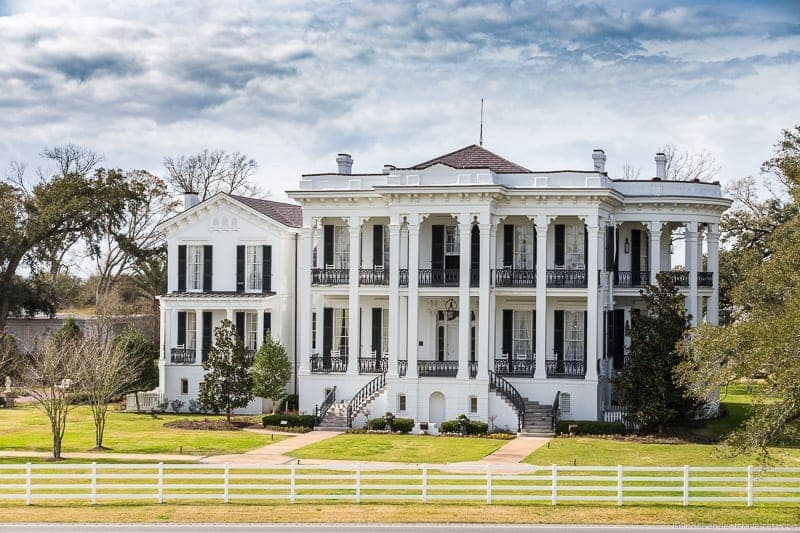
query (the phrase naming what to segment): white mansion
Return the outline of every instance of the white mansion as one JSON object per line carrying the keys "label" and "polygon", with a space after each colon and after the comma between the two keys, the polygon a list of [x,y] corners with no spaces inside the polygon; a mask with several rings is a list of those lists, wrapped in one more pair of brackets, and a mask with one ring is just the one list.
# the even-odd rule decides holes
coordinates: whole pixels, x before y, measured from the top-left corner
{"label": "white mansion", "polygon": [[[353,174],[351,156],[339,154],[337,173],[303,175],[298,188],[287,193],[299,206],[220,194],[195,206],[190,195],[184,212],[163,225],[169,244],[169,292],[162,297],[161,392],[169,398],[194,399],[203,371],[200,365],[216,324],[226,317],[234,321],[248,348],[257,349],[267,329],[286,346],[296,365],[293,383],[303,412],[322,411],[323,425],[362,424],[366,414],[373,418],[389,411],[436,429],[436,424],[462,414],[514,430],[547,431],[545,420],[557,396],[562,419],[597,420],[614,400],[607,378],[623,367],[630,315],[643,309],[639,291],[664,270],[684,294],[693,321],[717,322],[719,218],[730,204],[716,183],[666,181],[664,154],[656,154],[656,176],[647,180],[614,180],[605,173],[606,154],[595,149],[592,170],[531,171],[474,145],[407,168],[386,165],[379,173]],[[679,237],[683,254],[676,254],[672,243]],[[255,402],[247,410],[260,411],[263,406]]]}

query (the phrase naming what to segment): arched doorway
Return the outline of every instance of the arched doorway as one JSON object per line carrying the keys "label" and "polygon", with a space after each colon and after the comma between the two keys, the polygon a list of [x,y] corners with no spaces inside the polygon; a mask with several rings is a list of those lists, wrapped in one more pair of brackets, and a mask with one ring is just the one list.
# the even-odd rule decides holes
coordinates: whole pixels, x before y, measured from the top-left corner
{"label": "arched doorway", "polygon": [[429,402],[429,421],[433,423],[440,423],[445,421],[445,396],[440,392],[435,392],[430,395]]}

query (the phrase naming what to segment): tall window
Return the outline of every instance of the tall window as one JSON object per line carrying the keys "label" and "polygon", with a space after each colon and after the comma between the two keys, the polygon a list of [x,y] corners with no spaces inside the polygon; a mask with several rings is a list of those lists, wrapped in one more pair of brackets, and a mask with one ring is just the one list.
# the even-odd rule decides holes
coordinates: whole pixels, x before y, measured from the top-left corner
{"label": "tall window", "polygon": [[244,340],[245,348],[253,350],[257,349],[257,338],[258,316],[256,312],[245,312],[245,325]]}
{"label": "tall window", "polygon": [[445,255],[459,255],[460,251],[460,239],[459,235],[458,226],[445,226]]}
{"label": "tall window", "polygon": [[512,348],[514,357],[521,358],[532,359],[534,351],[533,346],[532,331],[533,315],[532,311],[520,311],[514,310],[513,315]]}
{"label": "tall window", "polygon": [[565,319],[564,342],[565,360],[583,360],[584,354],[584,344],[585,340],[584,329],[584,315],[583,311],[565,311],[564,315]]}
{"label": "tall window", "polygon": [[349,331],[348,308],[334,308],[333,350],[339,350],[341,356],[347,355],[349,347],[348,331]]}
{"label": "tall window", "polygon": [[389,249],[390,251],[389,233],[389,229],[388,225],[383,225],[383,266],[387,271],[390,267],[390,256]]}
{"label": "tall window", "polygon": [[382,353],[377,355],[382,356],[383,352],[388,351],[389,323],[389,310],[386,308],[382,309],[381,324],[382,329],[381,336],[381,343]]}
{"label": "tall window", "polygon": [[187,286],[189,290],[203,290],[203,246],[191,246],[187,246]]}
{"label": "tall window", "polygon": [[567,225],[565,233],[565,260],[567,269],[585,269],[584,237],[585,233],[583,226]]}
{"label": "tall window", "polygon": [[246,246],[246,290],[255,291],[262,291],[263,248],[262,246]]}
{"label": "tall window", "polygon": [[345,226],[335,226],[334,231],[334,268],[341,269],[345,269],[349,268],[349,228]]}
{"label": "tall window", "polygon": [[197,336],[196,327],[196,316],[194,312],[186,312],[186,349],[196,349],[196,340]]}
{"label": "tall window", "polygon": [[535,269],[534,258],[534,253],[536,244],[534,240],[533,232],[533,228],[531,224],[514,225],[514,269],[531,270]]}

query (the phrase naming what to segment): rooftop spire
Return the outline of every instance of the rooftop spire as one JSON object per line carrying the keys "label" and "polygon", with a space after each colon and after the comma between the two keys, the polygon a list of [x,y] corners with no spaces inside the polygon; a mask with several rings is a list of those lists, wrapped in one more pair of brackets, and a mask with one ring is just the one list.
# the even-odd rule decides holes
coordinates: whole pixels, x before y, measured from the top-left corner
{"label": "rooftop spire", "polygon": [[483,147],[483,131],[484,111],[484,100],[482,97],[481,99],[480,125],[479,146]]}

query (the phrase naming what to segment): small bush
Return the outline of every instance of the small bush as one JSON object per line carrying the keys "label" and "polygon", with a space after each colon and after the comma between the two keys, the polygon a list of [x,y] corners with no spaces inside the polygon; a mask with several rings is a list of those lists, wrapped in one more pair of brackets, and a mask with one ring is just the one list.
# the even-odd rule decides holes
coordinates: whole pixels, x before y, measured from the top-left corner
{"label": "small bush", "polygon": [[314,430],[311,428],[299,426],[264,426],[264,429],[274,432],[295,433],[308,433]]}
{"label": "small bush", "polygon": [[170,402],[170,406],[173,412],[175,413],[179,413],[183,407],[184,403],[183,401],[179,399],[175,399]]}
{"label": "small bush", "polygon": [[[314,415],[274,414],[276,415],[266,415],[261,419],[264,427],[270,426],[285,427],[303,427],[311,429],[315,426],[315,419]],[[286,421],[286,424],[282,424],[281,421]]]}
{"label": "small bush", "polygon": [[573,425],[577,426],[576,433],[580,435],[606,435],[625,434],[626,430],[624,424],[620,422],[588,421],[577,421],[559,420],[556,425],[556,432],[560,434],[565,434],[569,433],[569,426]]}
{"label": "small bush", "polygon": [[488,424],[484,422],[471,420],[467,422],[466,431],[468,435],[483,435],[487,433],[488,428]]}
{"label": "small bush", "polygon": [[486,435],[484,435],[488,438],[499,440],[512,440],[516,438],[516,435],[508,433],[498,432],[494,432]]}
{"label": "small bush", "polygon": [[446,421],[439,424],[439,432],[445,434],[460,433],[460,422],[457,420],[452,420],[450,421]]}
{"label": "small bush", "polygon": [[198,401],[194,399],[190,399],[188,403],[188,411],[193,414],[196,414],[200,412],[201,407]]}
{"label": "small bush", "polygon": [[394,418],[392,422],[391,427],[392,431],[402,433],[410,433],[414,428],[414,420],[409,418]]}
{"label": "small bush", "polygon": [[369,430],[376,431],[385,431],[387,423],[385,419],[383,417],[379,418],[369,419],[367,426]]}

